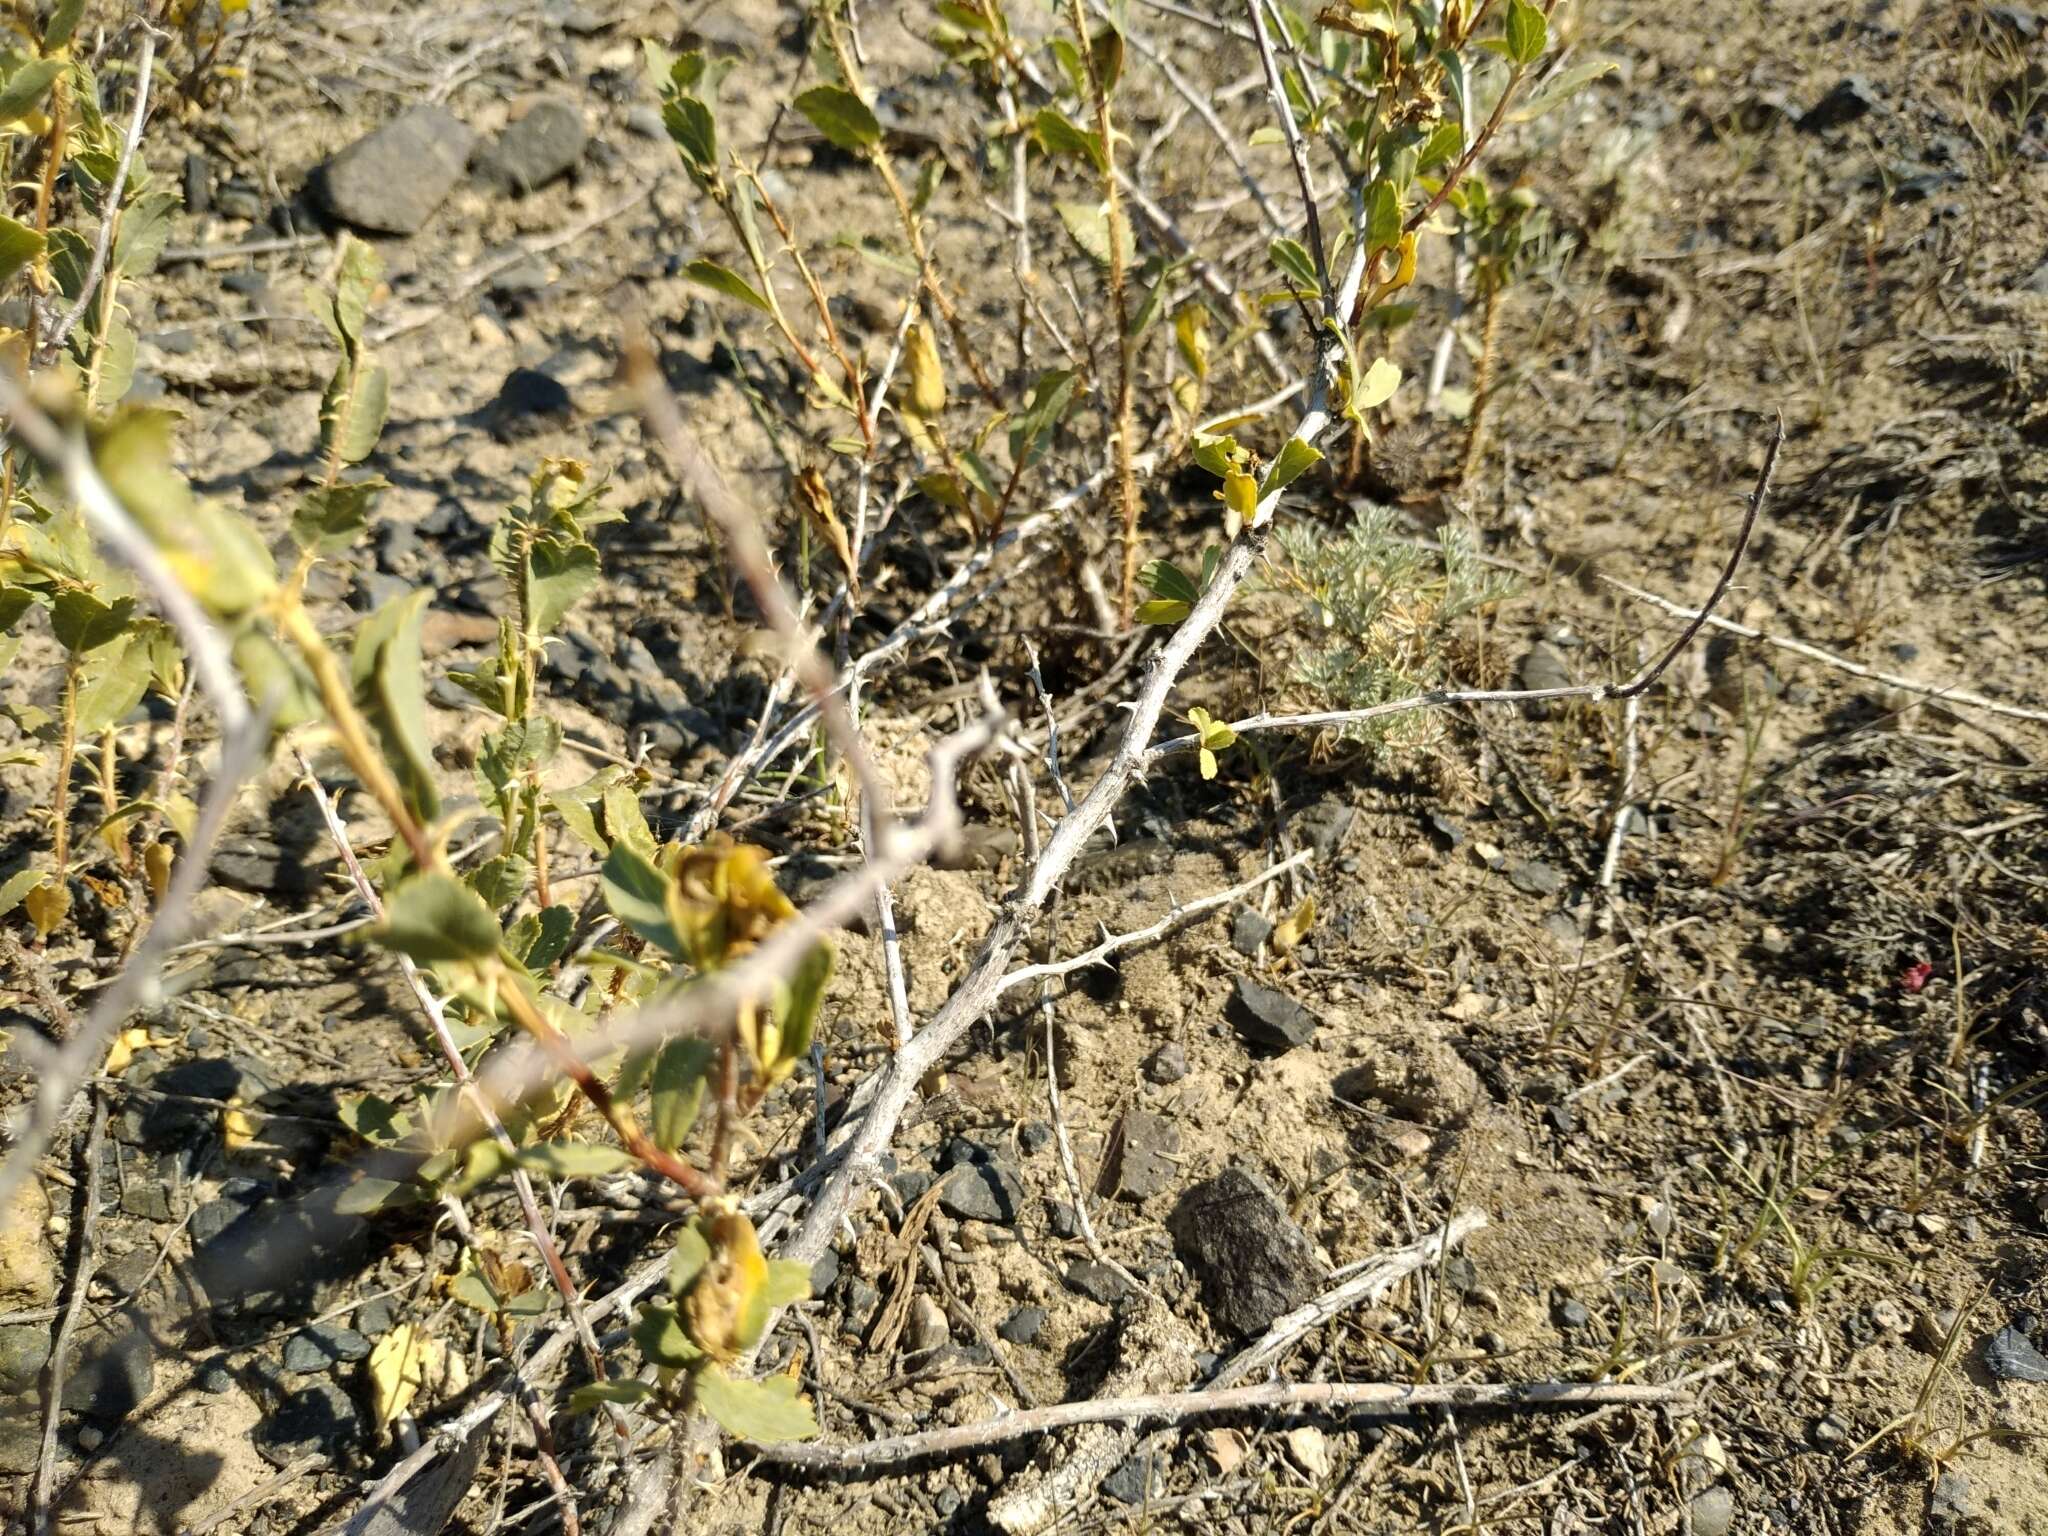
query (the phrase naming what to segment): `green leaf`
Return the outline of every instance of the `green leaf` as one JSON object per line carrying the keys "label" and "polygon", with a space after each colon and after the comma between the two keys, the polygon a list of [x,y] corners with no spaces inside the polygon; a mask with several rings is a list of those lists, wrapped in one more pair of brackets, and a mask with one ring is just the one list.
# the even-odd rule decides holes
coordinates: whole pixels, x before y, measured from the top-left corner
{"label": "green leaf", "polygon": [[6,283],[44,252],[46,244],[45,237],[30,226],[0,214],[0,283]]}
{"label": "green leaf", "polygon": [[715,178],[718,168],[717,130],[714,117],[709,107],[701,100],[691,94],[676,94],[663,104],[663,121],[669,135],[690,169],[706,180]]}
{"label": "green leaf", "polygon": [[573,1414],[589,1413],[606,1404],[631,1405],[643,1401],[651,1395],[654,1389],[649,1383],[632,1377],[601,1382],[587,1383],[573,1390],[568,1401],[569,1412]]}
{"label": "green leaf", "polygon": [[501,934],[495,917],[479,896],[451,875],[431,872],[415,874],[401,883],[387,900],[385,921],[372,931],[374,939],[422,964],[485,960],[497,954]]}
{"label": "green leaf", "polygon": [[52,631],[61,645],[75,657],[109,643],[122,633],[132,614],[134,599],[125,596],[109,602],[82,590],[71,588],[58,593],[52,603]]}
{"label": "green leaf", "polygon": [[1166,625],[1177,624],[1185,620],[1192,611],[1192,605],[1184,601],[1165,599],[1153,599],[1137,605],[1133,615],[1138,623],[1149,625]]}
{"label": "green leaf", "polygon": [[1463,129],[1461,123],[1447,120],[1437,124],[1419,148],[1416,167],[1419,174],[1452,161],[1462,154],[1464,148]]}
{"label": "green leaf", "polygon": [[687,264],[683,270],[685,276],[700,285],[738,301],[764,313],[772,313],[771,306],[763,295],[736,273],[710,260],[698,259]]}
{"label": "green leaf", "polygon": [[375,248],[354,235],[345,233],[342,238],[340,257],[328,318],[330,329],[347,352],[355,353],[361,340],[370,302],[381,280],[382,260]]}
{"label": "green leaf", "polygon": [[155,270],[170,233],[172,212],[183,202],[177,193],[166,190],[144,193],[122,210],[118,233],[111,253],[111,270],[127,277],[145,276]]}
{"label": "green leaf", "polygon": [[737,1381],[727,1377],[715,1367],[707,1366],[694,1376],[695,1403],[735,1437],[761,1444],[815,1438],[818,1429],[809,1402],[798,1394],[796,1381],[785,1375],[774,1375],[757,1382]]}
{"label": "green leaf", "polygon": [[48,55],[65,46],[71,41],[85,7],[85,0],[59,0],[44,27],[40,48],[43,54]]}
{"label": "green leaf", "polygon": [[529,554],[528,593],[533,630],[540,636],[553,635],[572,606],[600,580],[600,559],[594,546],[583,540],[546,539],[535,542]]}
{"label": "green leaf", "polygon": [[1193,451],[1193,458],[1197,464],[1220,478],[1230,472],[1236,463],[1241,451],[1234,437],[1220,436],[1198,440]]}
{"label": "green leaf", "polygon": [[64,67],[63,60],[48,58],[30,60],[19,67],[0,85],[0,123],[11,123],[24,117],[37,108]]}
{"label": "green leaf", "polygon": [[810,948],[798,962],[787,982],[776,989],[775,1018],[781,1029],[780,1061],[797,1061],[809,1053],[812,1035],[836,961],[836,949],[830,942],[821,940]]}
{"label": "green leaf", "polygon": [[631,1331],[634,1342],[649,1363],[670,1368],[686,1368],[704,1359],[703,1352],[690,1339],[673,1305],[666,1302],[653,1302],[643,1308]]}
{"label": "green leaf", "polygon": [[377,728],[382,747],[409,801],[422,820],[431,820],[439,814],[439,797],[425,712],[425,679],[420,634],[430,592],[423,587],[377,610],[359,626],[352,657],[352,676],[358,700]]}
{"label": "green leaf", "polygon": [[631,931],[661,948],[673,959],[685,959],[686,949],[669,907],[673,887],[669,877],[623,838],[613,845],[601,870],[601,886],[606,903],[613,915]]}
{"label": "green leaf", "polygon": [[352,1183],[339,1194],[332,1209],[339,1215],[367,1215],[390,1209],[422,1203],[427,1194],[416,1186],[373,1177],[364,1177]]}
{"label": "green leaf", "polygon": [[1614,61],[1602,59],[1587,61],[1556,73],[1547,81],[1543,90],[1519,104],[1509,115],[1511,121],[1519,123],[1537,119],[1575,95],[1588,84],[1613,71],[1617,66]]}
{"label": "green leaf", "polygon": [[711,1259],[709,1246],[700,1229],[694,1224],[679,1229],[668,1269],[667,1285],[671,1295],[680,1296],[689,1290]]}
{"label": "green leaf", "polygon": [[120,721],[139,704],[152,679],[151,652],[147,641],[131,632],[89,653],[81,667],[75,701],[75,728],[80,738],[90,738]]}
{"label": "green leaf", "polygon": [[45,872],[30,868],[18,871],[0,884],[0,917],[5,917],[21,904],[28,894],[42,885],[46,878]]}
{"label": "green leaf", "polygon": [[373,453],[388,415],[389,380],[383,366],[344,357],[323,395],[320,408],[322,454],[337,456],[341,464],[357,464]]}
{"label": "green leaf", "polygon": [[[1099,266],[1108,267],[1112,260],[1111,229],[1106,203],[1059,202],[1054,206],[1070,236],[1083,253]],[[1130,229],[1120,207],[1115,237],[1127,263],[1134,244]]]}
{"label": "green leaf", "polygon": [[716,1052],[710,1041],[698,1036],[689,1036],[665,1042],[657,1055],[650,1078],[650,1133],[658,1147],[673,1152],[681,1146],[698,1120],[705,1089],[705,1080]]}
{"label": "green leaf", "polygon": [[545,971],[567,953],[574,935],[576,914],[569,906],[553,905],[521,917],[513,932],[511,946],[515,955],[526,969],[537,974]]}
{"label": "green leaf", "polygon": [[1023,410],[1012,420],[1009,430],[1009,444],[1013,464],[1024,464],[1063,417],[1072,401],[1077,381],[1077,374],[1073,370],[1055,369],[1040,375],[1034,383],[1030,400]]}
{"label": "green leaf", "polygon": [[1384,404],[1396,391],[1402,379],[1401,369],[1387,358],[1376,358],[1367,369],[1363,379],[1354,386],[1351,407],[1352,411],[1363,412]]}
{"label": "green leaf", "polygon": [[341,1099],[337,1106],[337,1117],[360,1139],[380,1146],[394,1144],[410,1134],[412,1127],[408,1118],[398,1106],[372,1092]]}
{"label": "green leaf", "polygon": [[1034,135],[1048,155],[1074,155],[1085,159],[1100,174],[1107,170],[1107,159],[1098,134],[1082,130],[1054,107],[1040,108],[1034,120]]}
{"label": "green leaf", "polygon": [[809,1299],[811,1295],[811,1267],[798,1261],[782,1260],[769,1260],[767,1264],[767,1276],[764,1288],[767,1304],[771,1310]]}
{"label": "green leaf", "polygon": [[1260,490],[1261,501],[1284,489],[1323,458],[1321,451],[1299,438],[1290,436]]}
{"label": "green leaf", "polygon": [[1287,276],[1297,289],[1313,294],[1320,291],[1320,281],[1311,255],[1302,243],[1291,238],[1281,237],[1269,242],[1269,255],[1277,267]]}
{"label": "green leaf", "polygon": [[1547,21],[1542,10],[1529,0],[1510,0],[1505,26],[1505,37],[1508,57],[1518,65],[1528,66],[1541,56],[1547,44]]}
{"label": "green leaf", "polygon": [[505,908],[525,896],[532,875],[533,867],[529,860],[517,854],[504,854],[483,862],[468,876],[468,883],[493,910]]}
{"label": "green leaf", "polygon": [[874,147],[882,138],[881,127],[872,110],[852,91],[841,85],[826,84],[811,88],[795,98],[794,105],[835,147],[848,152],[856,152]]}
{"label": "green leaf", "polygon": [[1191,604],[1199,598],[1200,591],[1191,578],[1175,564],[1163,558],[1155,558],[1141,567],[1138,578],[1140,584],[1159,597]]}
{"label": "green leaf", "polygon": [[566,1141],[558,1141],[520,1149],[517,1160],[521,1167],[556,1179],[607,1174],[633,1165],[635,1161],[631,1154],[617,1147]]}
{"label": "green leaf", "polygon": [[1399,196],[1391,181],[1383,179],[1374,183],[1367,194],[1366,238],[1369,248],[1375,249],[1393,246],[1401,240],[1402,220]]}
{"label": "green leaf", "polygon": [[367,523],[368,511],[388,483],[380,478],[372,478],[318,488],[303,496],[292,516],[291,532],[298,547],[326,556],[337,554],[354,544]]}

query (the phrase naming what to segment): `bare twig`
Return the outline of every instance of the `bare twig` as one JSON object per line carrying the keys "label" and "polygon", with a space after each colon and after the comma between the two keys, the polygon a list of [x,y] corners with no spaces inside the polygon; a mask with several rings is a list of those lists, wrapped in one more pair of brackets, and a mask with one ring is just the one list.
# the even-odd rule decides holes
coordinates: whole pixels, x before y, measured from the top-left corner
{"label": "bare twig", "polygon": [[1265,72],[1269,99],[1286,141],[1303,202],[1311,251],[1321,290],[1325,316],[1343,313],[1331,307],[1334,294],[1315,192],[1307,157],[1306,147],[1287,96],[1268,33],[1260,0],[1245,0],[1251,26]]}
{"label": "bare twig", "polygon": [[1685,1388],[1623,1383],[1578,1383],[1550,1381],[1507,1384],[1289,1383],[1066,1403],[1015,1413],[985,1422],[846,1445],[807,1442],[749,1443],[749,1450],[770,1462],[804,1468],[864,1471],[969,1451],[1070,1426],[1097,1423],[1178,1422],[1207,1415],[1337,1410],[1385,1418],[1436,1408],[1506,1411],[1601,1405],[1676,1406],[1690,1400]]}
{"label": "bare twig", "polygon": [[135,100],[113,180],[105,192],[105,205],[91,260],[78,296],[39,348],[39,361],[47,364],[78,324],[92,301],[105,274],[114,232],[120,216],[128,174],[138,147],[146,115],[157,39],[156,30],[145,23],[141,29],[140,51],[136,66]]}
{"label": "bare twig", "polygon": [[70,1343],[87,1298],[97,1264],[95,1241],[99,1215],[101,1174],[108,1110],[105,1098],[96,1096],[93,1120],[86,1144],[84,1199],[71,1292],[53,1340],[45,1372],[46,1398],[38,1461],[29,1504],[31,1529],[44,1536],[54,1527],[55,1479],[58,1422],[61,1412]]}

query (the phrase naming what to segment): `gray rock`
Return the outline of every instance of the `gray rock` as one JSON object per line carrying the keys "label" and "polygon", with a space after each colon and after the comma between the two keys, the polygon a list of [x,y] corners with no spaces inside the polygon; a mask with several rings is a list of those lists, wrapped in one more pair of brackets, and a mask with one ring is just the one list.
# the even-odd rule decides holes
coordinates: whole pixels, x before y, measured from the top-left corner
{"label": "gray rock", "polygon": [[156,1349],[145,1326],[133,1314],[123,1313],[89,1335],[83,1351],[67,1374],[62,1399],[65,1411],[105,1422],[118,1422],[149,1396],[155,1381]]}
{"label": "gray rock", "polygon": [[828,1248],[812,1266],[810,1281],[811,1296],[816,1297],[824,1295],[838,1279],[841,1267],[841,1258],[837,1250]]}
{"label": "gray rock", "polygon": [[1256,958],[1273,931],[1274,924],[1253,908],[1240,908],[1233,920],[1230,943],[1239,953]]}
{"label": "gray rock", "polygon": [[1033,1121],[1021,1126],[1018,1133],[1018,1144],[1021,1154],[1027,1157],[1033,1156],[1051,1144],[1054,1138],[1053,1128],[1045,1122]]}
{"label": "gray rock", "polygon": [[189,152],[184,157],[182,168],[182,187],[185,212],[195,217],[204,216],[211,208],[212,174],[210,162],[203,153]]}
{"label": "gray rock", "polygon": [[875,1286],[858,1276],[850,1276],[845,1285],[842,1303],[846,1329],[859,1336],[865,1333],[881,1303],[879,1291]]}
{"label": "gray rock", "polygon": [[223,1395],[235,1389],[237,1383],[223,1356],[218,1356],[202,1364],[195,1379],[200,1390],[211,1395]]}
{"label": "gray rock", "polygon": [[1864,116],[1878,104],[1878,96],[1868,79],[1860,75],[1853,75],[1844,78],[1823,97],[1800,115],[1797,125],[1802,132],[1820,132],[1843,126]]}
{"label": "gray rock", "polygon": [[12,1402],[0,1402],[0,1475],[19,1476],[34,1472],[39,1460],[41,1437],[39,1407],[33,1399],[23,1398]]}
{"label": "gray rock", "polygon": [[1517,675],[1521,688],[1532,690],[1571,687],[1572,678],[1567,660],[1560,649],[1549,641],[1539,641],[1525,652],[1518,665]]}
{"label": "gray rock", "polygon": [[1113,1193],[1138,1202],[1171,1188],[1178,1171],[1176,1159],[1181,1147],[1178,1127],[1160,1116],[1136,1108],[1126,1111],[1120,1121]]}
{"label": "gray rock", "polygon": [[1064,1277],[1067,1287],[1088,1298],[1105,1305],[1113,1305],[1128,1292],[1129,1288],[1122,1276],[1109,1265],[1093,1259],[1082,1259],[1070,1264]]}
{"label": "gray rock", "polygon": [[1305,1044],[1314,1036],[1321,1020],[1306,1006],[1284,993],[1265,986],[1247,977],[1235,978],[1231,996],[1226,1007],[1226,1016],[1241,1036],[1250,1043],[1281,1052]]}
{"label": "gray rock", "polygon": [[0,1326],[0,1395],[10,1395],[34,1390],[50,1352],[51,1331],[46,1324]]}
{"label": "gray rock", "polygon": [[566,387],[546,372],[524,367],[512,370],[484,414],[493,437],[505,444],[545,431],[567,426],[573,418],[573,405]]}
{"label": "gray rock", "polygon": [[1048,1229],[1055,1238],[1062,1240],[1071,1240],[1079,1235],[1079,1225],[1076,1210],[1069,1202],[1048,1202],[1047,1213]]}
{"label": "gray rock", "polygon": [[1558,1324],[1562,1329],[1573,1330],[1587,1327],[1591,1320],[1590,1310],[1584,1303],[1574,1298],[1566,1298],[1555,1305],[1554,1314]]}
{"label": "gray rock", "polygon": [[1467,833],[1453,821],[1439,813],[1431,812],[1426,819],[1427,830],[1433,842],[1444,851],[1453,851],[1467,841]]}
{"label": "gray rock", "polygon": [[625,122],[628,130],[639,136],[659,141],[667,137],[666,127],[659,110],[643,104],[630,108],[626,115]]}
{"label": "gray rock", "polygon": [[1540,860],[1530,860],[1517,864],[1509,873],[1509,881],[1519,892],[1536,897],[1551,897],[1561,892],[1565,884],[1565,875],[1554,866]]}
{"label": "gray rock", "polygon": [[1715,1485],[1694,1496],[1688,1503],[1691,1536],[1726,1536],[1733,1526],[1737,1510],[1734,1493],[1724,1485]]}
{"label": "gray rock", "polygon": [[1007,1225],[1014,1223],[1023,1207],[1024,1191],[1016,1173],[1002,1163],[991,1161],[959,1164],[948,1174],[938,1203],[942,1210],[958,1219],[983,1221]]}
{"label": "gray rock", "polygon": [[2048,1382],[2048,1360],[2018,1328],[2006,1327],[1990,1336],[1982,1347],[1982,1359],[1989,1374],[1997,1380],[2037,1383]]}
{"label": "gray rock", "polygon": [[1189,1066],[1184,1048],[1178,1041],[1169,1041],[1158,1048],[1145,1060],[1144,1069],[1147,1080],[1162,1086],[1177,1082],[1188,1076]]}
{"label": "gray rock", "polygon": [[1142,1450],[1122,1462],[1101,1484],[1101,1491],[1109,1498],[1126,1505],[1139,1505],[1164,1493],[1163,1478],[1151,1452]]}
{"label": "gray rock", "polygon": [[510,122],[478,166],[481,177],[505,193],[527,194],[566,173],[580,160],[588,141],[582,110],[572,101],[550,97],[534,102],[516,121]]}
{"label": "gray rock", "polygon": [[1291,822],[1294,834],[1321,857],[1328,858],[1338,850],[1356,817],[1355,807],[1333,797],[1324,799],[1296,815]]}
{"label": "gray rock", "polygon": [[131,1181],[121,1196],[120,1207],[124,1214],[151,1222],[166,1223],[173,1219],[168,1188],[152,1179],[145,1181]]}
{"label": "gray rock", "polygon": [[951,1330],[944,1309],[929,1294],[919,1293],[913,1299],[902,1335],[903,1353],[908,1356],[928,1355],[950,1342]]}
{"label": "gray rock", "polygon": [[998,1335],[1003,1341],[1020,1346],[1028,1346],[1034,1342],[1042,1330],[1048,1315],[1045,1308],[1027,1305],[1018,1307],[998,1328]]}
{"label": "gray rock", "polygon": [[220,1197],[202,1204],[194,1213],[187,1228],[196,1249],[211,1242],[254,1207],[262,1197],[253,1193],[231,1195],[225,1193]]}
{"label": "gray rock", "polygon": [[316,1380],[287,1394],[258,1426],[253,1439],[260,1454],[273,1465],[282,1466],[303,1455],[316,1452],[340,1458],[359,1438],[362,1432],[361,1414],[351,1396],[330,1381]]}
{"label": "gray rock", "polygon": [[332,1369],[335,1365],[362,1359],[370,1353],[370,1340],[355,1329],[330,1321],[312,1325],[302,1330],[287,1341],[284,1353],[284,1363],[287,1370],[296,1374],[312,1374]]}
{"label": "gray rock", "polygon": [[1220,1331],[1235,1336],[1263,1331],[1278,1316],[1309,1299],[1319,1289],[1323,1269],[1312,1246],[1271,1186],[1249,1169],[1232,1167],[1185,1192],[1167,1221],[1177,1254],[1199,1284],[1204,1306]]}
{"label": "gray rock", "polygon": [[367,135],[327,161],[318,171],[317,189],[322,202],[337,219],[364,230],[403,235],[417,233],[443,201],[465,170],[476,140],[472,130],[440,106],[421,105]]}
{"label": "gray rock", "polygon": [[1970,1483],[1965,1473],[1950,1469],[1940,1471],[1931,1494],[1928,1513],[1930,1528],[1947,1529],[1969,1521],[1972,1513],[1970,1506]]}
{"label": "gray rock", "polygon": [[275,837],[260,832],[224,837],[212,856],[211,867],[214,878],[226,886],[255,894],[277,894],[300,900],[322,891],[331,862],[324,851],[285,849]]}

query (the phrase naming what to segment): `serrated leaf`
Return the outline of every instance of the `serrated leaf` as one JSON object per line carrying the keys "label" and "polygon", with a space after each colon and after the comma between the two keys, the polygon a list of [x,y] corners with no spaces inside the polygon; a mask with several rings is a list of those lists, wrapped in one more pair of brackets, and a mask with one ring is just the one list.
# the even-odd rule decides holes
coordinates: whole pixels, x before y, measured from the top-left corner
{"label": "serrated leaf", "polygon": [[716,176],[718,167],[717,131],[714,117],[709,107],[694,95],[677,93],[664,103],[662,112],[665,129],[689,168],[701,177],[708,179]]}
{"label": "serrated leaf", "polygon": [[1142,565],[1138,577],[1139,583],[1158,597],[1190,604],[1199,598],[1200,592],[1191,577],[1172,562],[1163,558],[1156,558]]}
{"label": "serrated leaf", "polygon": [[338,553],[355,543],[367,523],[368,512],[382,490],[387,489],[387,481],[375,477],[316,489],[303,496],[293,514],[290,531],[299,547],[327,557]]}
{"label": "serrated leaf", "polygon": [[6,283],[44,252],[46,245],[45,237],[30,226],[0,214],[0,283]]}
{"label": "serrated leaf", "polygon": [[495,857],[482,863],[469,875],[469,884],[492,909],[501,909],[521,899],[525,894],[532,875],[533,865],[525,858],[514,853]]}
{"label": "serrated leaf", "polygon": [[881,127],[873,112],[857,94],[841,85],[824,84],[812,88],[795,97],[794,105],[831,144],[845,152],[859,152],[879,144],[882,136]]}
{"label": "serrated leaf", "polygon": [[450,874],[427,872],[414,875],[402,882],[387,900],[385,921],[372,932],[378,942],[422,964],[486,960],[497,953],[501,934],[495,917],[479,896]]}
{"label": "serrated leaf", "polygon": [[688,1337],[676,1308],[668,1302],[655,1302],[644,1306],[631,1331],[634,1343],[649,1363],[674,1369],[687,1368],[703,1360],[705,1354]]}
{"label": "serrated leaf", "polygon": [[320,410],[322,452],[345,465],[361,462],[374,451],[388,415],[389,379],[383,366],[344,357],[323,395]]}
{"label": "serrated leaf", "polygon": [[705,259],[698,259],[687,263],[682,272],[691,281],[749,306],[763,313],[772,313],[771,307],[763,295],[738,274],[719,264]]}
{"label": "serrated leaf", "polygon": [[61,59],[42,58],[29,60],[13,71],[0,86],[0,124],[15,122],[37,109],[65,65]]}
{"label": "serrated leaf", "polygon": [[1312,445],[1297,437],[1289,437],[1260,490],[1259,497],[1261,501],[1282,490],[1323,459],[1323,454]]}
{"label": "serrated leaf", "polygon": [[717,1053],[711,1042],[695,1035],[667,1041],[657,1054],[649,1079],[650,1107],[650,1132],[657,1146],[672,1153],[682,1145],[700,1116],[707,1074]]}
{"label": "serrated leaf", "polygon": [[1416,166],[1418,173],[1425,172],[1452,161],[1464,151],[1463,125],[1455,121],[1447,120],[1437,124],[1424,141],[1418,152]]}
{"label": "serrated leaf", "polygon": [[527,589],[534,632],[545,637],[555,632],[570,609],[599,581],[602,572],[596,547],[584,541],[567,542],[553,539],[537,541],[531,550]]}
{"label": "serrated leaf", "polygon": [[575,913],[570,907],[556,905],[527,916],[534,926],[533,938],[523,947],[514,947],[522,965],[535,974],[546,971],[567,953],[575,933]]}
{"label": "serrated leaf", "polygon": [[671,909],[673,881],[627,841],[622,839],[613,845],[601,870],[601,888],[609,910],[626,927],[676,959],[686,958],[685,946]]}
{"label": "serrated leaf", "polygon": [[117,235],[111,253],[111,270],[129,278],[144,276],[155,271],[170,234],[172,213],[183,201],[176,192],[164,190],[145,193],[131,201],[122,211]]}
{"label": "serrated leaf", "polygon": [[398,1106],[373,1092],[341,1098],[337,1105],[337,1118],[362,1140],[378,1145],[391,1145],[403,1139],[412,1129],[410,1120]]}
{"label": "serrated leaf", "polygon": [[735,1381],[709,1365],[695,1375],[694,1386],[696,1403],[734,1437],[759,1443],[805,1440],[816,1437],[817,1427],[809,1401],[798,1394],[795,1380],[779,1374],[757,1382]]}
{"label": "serrated leaf", "polygon": [[621,1148],[594,1144],[558,1141],[520,1149],[517,1159],[520,1166],[553,1178],[596,1176],[615,1172],[635,1164],[632,1155]]}

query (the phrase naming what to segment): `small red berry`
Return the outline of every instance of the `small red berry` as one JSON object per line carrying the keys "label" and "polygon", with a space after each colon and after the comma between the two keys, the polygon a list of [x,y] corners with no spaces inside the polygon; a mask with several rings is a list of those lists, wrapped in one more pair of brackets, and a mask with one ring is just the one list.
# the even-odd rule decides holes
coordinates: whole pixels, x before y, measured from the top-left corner
{"label": "small red berry", "polygon": [[1908,966],[1900,975],[1899,982],[1901,989],[1909,993],[1916,994],[1922,991],[1934,974],[1935,967],[1931,962],[1921,961]]}

